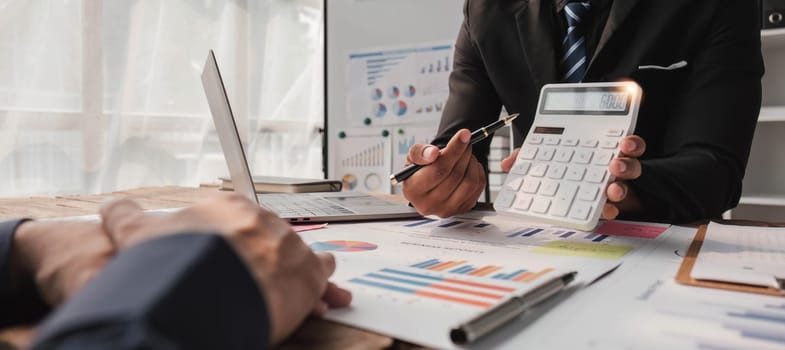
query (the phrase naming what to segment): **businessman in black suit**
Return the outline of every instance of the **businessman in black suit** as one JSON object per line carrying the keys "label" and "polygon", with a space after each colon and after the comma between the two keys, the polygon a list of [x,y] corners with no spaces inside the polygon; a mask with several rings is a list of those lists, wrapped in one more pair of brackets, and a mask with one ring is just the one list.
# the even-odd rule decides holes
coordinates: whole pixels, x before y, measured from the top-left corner
{"label": "businessman in black suit", "polygon": [[[578,3],[559,0],[466,0],[463,23],[457,39],[454,66],[449,82],[450,93],[434,145],[416,145],[409,151],[408,162],[429,165],[404,182],[404,194],[420,213],[449,216],[470,210],[485,186],[490,139],[469,147],[468,132],[496,120],[503,105],[509,113],[521,113],[515,121],[516,141],[528,132],[534,116],[540,89],[547,83],[633,80],[641,86],[644,94],[634,135],[624,138],[620,145],[623,156],[612,161],[608,170],[618,179],[606,188],[608,203],[601,211],[604,218],[624,217],[675,222],[685,222],[717,216],[737,204],[761,101],[761,78],[764,70],[760,49],[757,2],[748,0],[584,0]],[[501,165],[508,172],[517,155],[517,151]],[[446,146],[440,156],[435,146]]]}
{"label": "businessman in black suit", "polygon": [[327,281],[336,266],[331,254],[313,254],[285,222],[240,195],[227,195],[208,200],[170,216],[150,216],[131,201],[117,201],[102,209],[103,224],[19,221],[0,223],[0,311],[0,326],[31,321],[26,315],[40,315],[51,306],[60,306],[37,330],[35,349],[175,349],[262,349],[283,339],[309,314],[323,314],[329,306],[348,305],[352,295]]}

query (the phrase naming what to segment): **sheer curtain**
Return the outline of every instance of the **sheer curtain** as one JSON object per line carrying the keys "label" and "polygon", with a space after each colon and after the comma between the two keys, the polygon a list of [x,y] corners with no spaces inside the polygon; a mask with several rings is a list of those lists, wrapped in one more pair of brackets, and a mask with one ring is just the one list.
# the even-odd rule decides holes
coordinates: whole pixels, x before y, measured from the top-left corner
{"label": "sheer curtain", "polygon": [[0,196],[70,193],[92,193],[144,186],[191,185],[214,181],[227,172],[199,79],[208,49],[215,49],[255,174],[321,177],[321,137],[318,132],[323,120],[322,65],[322,0],[138,0],[134,1],[72,0],[0,0],[0,143]]}

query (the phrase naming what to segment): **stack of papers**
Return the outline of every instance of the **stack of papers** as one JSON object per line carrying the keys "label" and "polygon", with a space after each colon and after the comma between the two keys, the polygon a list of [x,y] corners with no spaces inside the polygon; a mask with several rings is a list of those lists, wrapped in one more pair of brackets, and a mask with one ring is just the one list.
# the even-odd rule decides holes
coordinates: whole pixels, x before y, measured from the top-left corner
{"label": "stack of papers", "polygon": [[740,226],[724,225],[712,222],[708,226],[704,240],[691,274],[692,278],[702,280],[707,280],[775,288],[782,290],[785,279],[785,228]]}

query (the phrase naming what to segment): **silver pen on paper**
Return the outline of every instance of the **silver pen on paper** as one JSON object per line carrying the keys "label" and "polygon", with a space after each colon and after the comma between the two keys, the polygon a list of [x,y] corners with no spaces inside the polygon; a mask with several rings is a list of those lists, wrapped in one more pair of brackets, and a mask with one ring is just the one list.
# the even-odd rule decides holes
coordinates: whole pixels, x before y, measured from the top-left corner
{"label": "silver pen on paper", "polygon": [[471,319],[454,327],[450,331],[450,338],[452,342],[458,345],[468,344],[496,329],[511,320],[523,314],[535,306],[566,288],[574,279],[577,272],[573,271],[552,278],[539,286],[520,295],[512,297],[501,303],[496,305]]}

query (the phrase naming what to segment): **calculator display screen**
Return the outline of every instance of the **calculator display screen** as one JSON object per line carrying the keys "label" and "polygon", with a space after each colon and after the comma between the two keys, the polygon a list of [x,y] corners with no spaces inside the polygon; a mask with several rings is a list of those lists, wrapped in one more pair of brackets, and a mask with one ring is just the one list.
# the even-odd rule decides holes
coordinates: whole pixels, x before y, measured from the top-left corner
{"label": "calculator display screen", "polygon": [[629,112],[632,93],[623,89],[607,88],[587,88],[573,87],[571,88],[555,88],[546,90],[540,110],[540,114],[568,114],[591,115],[625,115]]}

